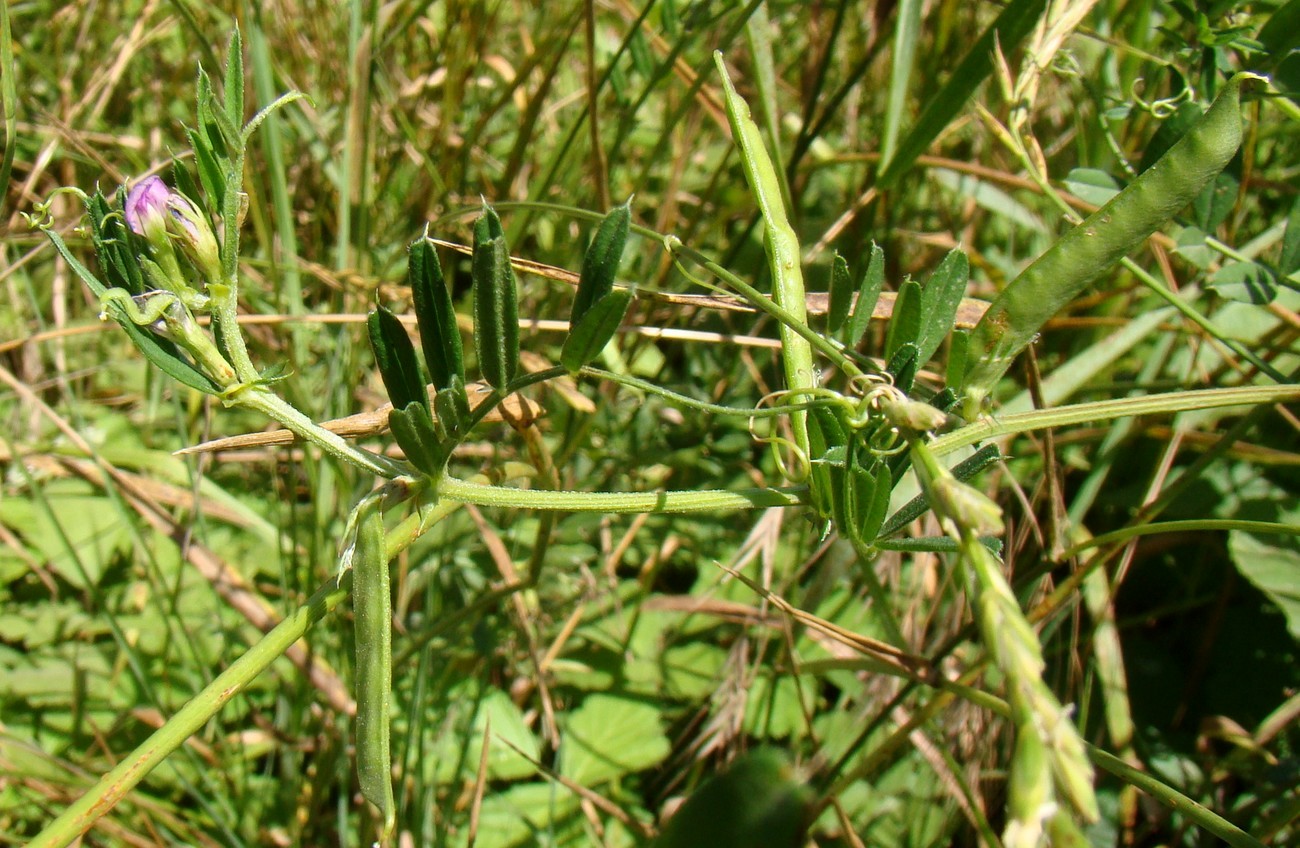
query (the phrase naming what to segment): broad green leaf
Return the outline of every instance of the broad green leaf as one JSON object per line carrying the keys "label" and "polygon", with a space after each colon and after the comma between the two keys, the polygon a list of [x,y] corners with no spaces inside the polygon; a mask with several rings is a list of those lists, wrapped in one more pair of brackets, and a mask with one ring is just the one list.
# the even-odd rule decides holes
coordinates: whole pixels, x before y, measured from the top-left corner
{"label": "broad green leaf", "polygon": [[921,291],[922,313],[922,323],[918,340],[918,365],[928,362],[954,327],[957,312],[969,281],[969,262],[964,252],[959,249],[953,249],[943,259],[927,281]]}
{"label": "broad green leaf", "polygon": [[229,123],[236,128],[242,127],[244,120],[244,81],[242,43],[238,26],[232,33],[228,47],[224,83],[224,102],[226,115]]}
{"label": "broad green leaf", "polygon": [[828,313],[828,328],[833,333],[837,332],[847,320],[852,299],[852,283],[849,268],[846,260],[837,251],[833,257],[828,289],[829,308]]}
{"label": "broad green leaf", "polygon": [[576,816],[579,810],[580,797],[575,793],[558,789],[552,783],[530,782],[508,787],[503,791],[487,793],[481,809],[478,846],[526,846],[543,844],[552,845],[580,845],[580,842],[539,842],[536,837],[542,833],[554,835],[559,824]]}
{"label": "broad green leaf", "polygon": [[800,848],[809,824],[813,794],[810,788],[795,778],[786,755],[773,749],[759,749],[746,754],[722,773],[705,782],[672,817],[652,844],[653,848]]}
{"label": "broad green leaf", "polygon": [[1201,270],[1207,270],[1219,256],[1207,245],[1205,232],[1196,227],[1188,226],[1180,231],[1175,240],[1177,254],[1185,260]]}
{"label": "broad green leaf", "polygon": [[869,262],[858,288],[857,298],[850,319],[841,336],[846,345],[855,346],[860,342],[868,328],[884,282],[884,252],[874,241],[871,246]]}
{"label": "broad green leaf", "polygon": [[111,565],[130,553],[132,546],[131,528],[122,519],[119,507],[106,497],[74,494],[46,494],[46,508],[26,499],[8,498],[0,499],[0,522],[41,553],[41,559],[52,572],[76,588],[84,590],[96,585]]}
{"label": "broad green leaf", "polygon": [[413,301],[426,366],[435,387],[441,389],[448,387],[453,376],[464,380],[463,347],[449,290],[446,285],[435,249],[427,238],[422,237],[411,245],[408,257],[408,281],[412,289]]}
{"label": "broad green leaf", "polygon": [[370,312],[367,323],[371,345],[385,387],[395,410],[403,410],[413,403],[418,403],[428,409],[428,396],[409,335],[395,314],[382,305]]}
{"label": "broad green leaf", "polygon": [[1105,171],[1089,168],[1076,168],[1071,170],[1064,180],[1064,186],[1070,193],[1087,202],[1097,206],[1103,205],[1116,195],[1123,187],[1112,175]]}
{"label": "broad green leaf", "polygon": [[1221,173],[1197,195],[1192,204],[1193,217],[1198,227],[1207,232],[1214,232],[1231,214],[1236,205],[1240,190],[1239,179],[1226,171]]}
{"label": "broad green leaf", "polygon": [[1273,545],[1247,532],[1233,531],[1229,533],[1229,553],[1238,571],[1276,605],[1284,613],[1289,633],[1300,642],[1300,552],[1293,546]]}
{"label": "broad green leaf", "polygon": [[587,697],[579,707],[569,713],[563,727],[560,774],[584,786],[591,787],[656,766],[670,753],[671,746],[661,726],[662,718],[660,711],[649,703],[605,694],[594,694]]}
{"label": "broad green leaf", "polygon": [[892,359],[905,344],[917,344],[922,333],[923,310],[922,292],[920,284],[913,280],[907,278],[900,287],[888,327],[885,352],[886,359]]}
{"label": "broad green leaf", "polygon": [[1266,268],[1256,263],[1247,261],[1231,261],[1226,263],[1210,276],[1205,285],[1221,296],[1236,301],[1261,305],[1271,303],[1277,294],[1277,285],[1271,272]]}
{"label": "broad green leaf", "polygon": [[392,410],[389,415],[389,425],[395,440],[411,463],[426,474],[435,476],[441,474],[447,458],[446,450],[436,434],[427,409],[417,402],[413,402],[404,408]]}
{"label": "broad green leaf", "polygon": [[483,214],[475,225],[472,268],[474,303],[475,340],[480,370],[485,380],[495,388],[505,388],[514,377],[519,361],[519,332],[517,316],[517,290],[508,250],[499,219],[489,207],[485,207]]}
{"label": "broad green leaf", "polygon": [[746,689],[745,712],[742,727],[749,736],[771,741],[802,737],[806,729],[806,716],[815,711],[812,701],[815,684],[812,678],[796,680],[794,676],[787,674],[774,674],[769,671],[758,675]]}
{"label": "broad green leaf", "polygon": [[570,329],[562,347],[561,364],[572,373],[576,373],[584,366],[595,360],[617,332],[632,300],[632,293],[626,290],[618,290],[609,292],[594,303]]}
{"label": "broad green leaf", "polygon": [[571,326],[579,324],[588,311],[612,292],[617,273],[628,235],[630,220],[630,203],[624,203],[614,209],[602,219],[584,257],[570,317]]}
{"label": "broad green leaf", "polygon": [[478,706],[469,743],[469,750],[477,755],[482,749],[484,735],[488,733],[487,773],[490,780],[518,780],[534,776],[538,770],[536,763],[542,758],[540,745],[519,708],[506,693],[498,689],[490,689],[484,696]]}

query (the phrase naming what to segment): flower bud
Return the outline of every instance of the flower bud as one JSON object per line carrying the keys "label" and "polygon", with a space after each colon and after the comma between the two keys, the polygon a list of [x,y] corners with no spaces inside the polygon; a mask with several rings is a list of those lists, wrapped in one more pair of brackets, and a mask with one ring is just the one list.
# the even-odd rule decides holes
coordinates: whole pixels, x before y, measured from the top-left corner
{"label": "flower bud", "polygon": [[156,176],[150,176],[136,183],[127,195],[124,212],[128,226],[132,231],[149,239],[152,244],[154,235],[165,232],[167,200],[171,193],[162,179]]}
{"label": "flower bud", "polygon": [[219,247],[209,221],[189,198],[169,188],[160,177],[150,176],[136,183],[128,194],[123,211],[130,229],[145,238],[152,248],[160,266],[167,272],[177,276],[176,282],[179,287],[184,283],[179,277],[179,268],[174,265],[173,243],[178,246],[209,284],[222,278]]}
{"label": "flower bud", "polygon": [[222,265],[219,246],[208,220],[191,200],[178,192],[172,191],[168,197],[167,208],[171,213],[168,219],[169,231],[176,238],[187,257],[210,283],[222,280]]}

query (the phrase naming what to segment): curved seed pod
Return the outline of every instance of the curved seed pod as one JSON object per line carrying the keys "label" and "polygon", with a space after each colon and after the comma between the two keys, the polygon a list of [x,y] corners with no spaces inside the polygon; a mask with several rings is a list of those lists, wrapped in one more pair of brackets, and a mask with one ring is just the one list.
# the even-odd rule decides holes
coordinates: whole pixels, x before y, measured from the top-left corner
{"label": "curved seed pod", "polygon": [[428,410],[428,397],[410,338],[399,319],[387,308],[380,306],[369,313],[367,323],[371,345],[386,390],[395,409],[404,410],[412,403],[418,403]]}
{"label": "curved seed pod", "polygon": [[490,207],[485,207],[483,214],[475,225],[472,267],[474,306],[475,340],[480,369],[485,380],[495,388],[504,389],[515,376],[519,358],[519,334],[517,314],[517,290],[508,250],[499,219]]}
{"label": "curved seed pod", "polygon": [[1046,323],[1095,279],[1130,252],[1192,200],[1231,160],[1241,142],[1240,92],[1245,81],[1262,79],[1252,74],[1238,74],[1229,81],[1208,111],[1150,168],[1096,212],[1059,239],[1013,281],[990,306],[970,337],[970,363],[964,385],[963,413],[969,419],[977,416],[993,386]]}
{"label": "curved seed pod", "polygon": [[[751,117],[749,107],[736,91],[728,74],[720,51],[715,51],[714,60],[723,84],[723,91],[728,119],[747,179],[764,221],[764,240],[772,282],[772,301],[791,315],[794,322],[807,326],[806,295],[801,264],[801,252],[797,236],[789,220],[781,192],[781,181],[764,145],[761,132]],[[787,387],[796,401],[802,399],[800,394],[817,385],[811,345],[802,335],[783,323],[779,328],[782,363]],[[792,434],[798,448],[808,454],[807,416],[802,410],[791,415]]]}
{"label": "curved seed pod", "polygon": [[423,354],[434,386],[439,389],[447,388],[453,375],[464,381],[463,348],[452,303],[434,247],[425,236],[411,244],[408,260],[408,280],[412,290],[414,309],[420,331]]}
{"label": "curved seed pod", "polygon": [[391,605],[388,564],[383,523],[377,500],[370,500],[361,504],[353,557],[353,603],[355,616],[356,686],[357,713],[355,726],[358,779],[362,795],[379,809],[387,824],[392,822],[395,813],[391,774],[391,756],[389,742],[391,698]]}
{"label": "curved seed pod", "polygon": [[570,317],[570,325],[576,327],[591,308],[612,292],[615,279],[627,239],[630,222],[630,200],[611,211],[603,218],[585,254]]}
{"label": "curved seed pod", "polygon": [[617,332],[632,300],[632,293],[626,290],[610,291],[595,302],[570,327],[569,333],[564,342],[561,355],[561,364],[573,374],[596,358]]}

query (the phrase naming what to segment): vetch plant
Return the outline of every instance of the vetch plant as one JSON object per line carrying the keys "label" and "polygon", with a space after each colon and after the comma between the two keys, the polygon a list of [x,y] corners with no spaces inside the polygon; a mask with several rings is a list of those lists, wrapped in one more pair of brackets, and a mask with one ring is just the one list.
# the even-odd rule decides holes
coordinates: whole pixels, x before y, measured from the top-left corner
{"label": "vetch plant", "polygon": [[[474,368],[471,376],[449,287],[428,231],[410,243],[405,270],[421,340],[417,348],[396,313],[379,303],[366,319],[371,349],[393,408],[387,420],[403,459],[357,447],[304,415],[274,391],[284,373],[255,364],[238,324],[245,147],[267,115],[301,95],[284,95],[244,124],[242,46],[236,33],[228,51],[222,98],[200,73],[196,128],[189,131],[195,171],[176,161],[170,181],[150,175],[109,196],[81,193],[98,271],[86,267],[39,211],[34,221],[144,356],[184,386],[272,419],[330,456],[373,477],[376,485],[350,512],[340,544],[339,569],[314,595],[46,828],[32,845],[65,845],[78,837],[314,624],[350,597],[355,627],[356,773],[360,794],[377,812],[377,826],[364,837],[388,844],[399,838],[402,792],[394,790],[391,560],[463,504],[603,514],[806,508],[822,528],[844,540],[865,566],[883,550],[903,548],[950,555],[986,653],[970,665],[997,669],[1004,696],[979,691],[896,657],[907,647],[874,570],[862,568],[862,578],[881,607],[890,643],[874,648],[907,683],[956,693],[1009,719],[1015,733],[1003,843],[1013,847],[1080,843],[1081,827],[1099,818],[1091,760],[1129,780],[1110,758],[1091,749],[1046,681],[1043,648],[997,558],[1006,524],[1000,506],[971,482],[1002,455],[988,444],[948,468],[941,457],[1003,433],[1152,412],[1283,401],[1300,396],[1295,385],[1204,390],[1040,411],[1024,417],[980,418],[997,382],[1042,326],[1094,278],[1177,212],[1230,159],[1239,142],[1241,76],[1234,77],[1201,122],[1153,168],[1049,249],[995,300],[973,333],[953,332],[971,272],[963,251],[952,250],[923,281],[905,280],[899,287],[879,357],[859,352],[884,283],[884,254],[874,245],[859,283],[843,258],[831,260],[827,330],[814,329],[809,317],[800,246],[762,136],[717,54],[727,116],[761,222],[772,287],[770,296],[677,238],[635,226],[631,199],[599,218],[579,274],[558,366],[530,372],[521,366],[519,294],[505,227],[496,210],[485,202],[473,227],[471,258]],[[684,409],[749,420],[756,437],[771,443],[785,477],[755,488],[658,490],[613,493],[519,488],[455,476],[452,455],[504,400],[541,383],[573,376],[623,385],[663,397]],[[688,279],[703,268],[715,281],[700,284],[735,296],[777,322],[784,388],[752,407],[705,404],[638,377],[593,366],[622,328],[637,292],[617,279],[630,232],[655,238]],[[780,834],[799,841],[825,799],[813,801],[779,755],[759,752],[701,792],[663,836],[663,846],[700,844],[689,820],[722,820],[767,796],[780,798]],[[1207,810],[1192,809],[1197,823],[1242,845],[1250,839]],[[903,540],[897,534],[928,512],[944,535]],[[902,480],[915,478],[922,494],[890,515],[891,497]],[[927,383],[921,372],[947,347],[943,386]],[[481,377],[489,389],[471,402],[469,377]],[[1170,789],[1163,800],[1185,801]]]}

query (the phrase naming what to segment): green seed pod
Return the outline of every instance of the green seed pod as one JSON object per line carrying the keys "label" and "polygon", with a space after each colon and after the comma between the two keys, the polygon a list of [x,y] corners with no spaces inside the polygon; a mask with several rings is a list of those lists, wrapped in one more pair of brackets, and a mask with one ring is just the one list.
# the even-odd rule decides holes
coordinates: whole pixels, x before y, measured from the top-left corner
{"label": "green seed pod", "polygon": [[997,504],[981,492],[947,475],[931,481],[932,491],[939,500],[943,511],[963,529],[979,535],[997,535],[1003,532],[1002,510]]}
{"label": "green seed pod", "polygon": [[452,377],[464,378],[463,349],[452,301],[433,244],[423,236],[411,245],[408,258],[408,281],[412,290],[414,309],[420,331],[424,359],[434,386],[440,390],[449,385]]}
{"label": "green seed pod", "polygon": [[516,375],[519,358],[519,332],[517,314],[517,290],[508,250],[499,219],[490,207],[486,207],[475,227],[472,268],[474,303],[475,340],[480,370],[485,380],[495,388],[504,389]]}
{"label": "green seed pod", "polygon": [[1261,79],[1253,74],[1238,74],[1229,81],[1208,111],[1150,168],[1096,212],[1059,239],[1013,281],[991,305],[973,332],[969,343],[972,358],[965,381],[963,411],[967,418],[978,416],[991,389],[1046,322],[1076,297],[1085,287],[1130,252],[1192,200],[1231,160],[1241,142],[1240,92],[1245,81]]}
{"label": "green seed pod", "polygon": [[391,822],[395,813],[391,771],[391,754],[389,746],[392,666],[391,645],[391,597],[383,520],[376,500],[361,504],[352,559],[353,583],[352,593],[355,617],[356,683],[357,714],[355,724],[358,779],[362,795],[379,809],[386,822]]}

